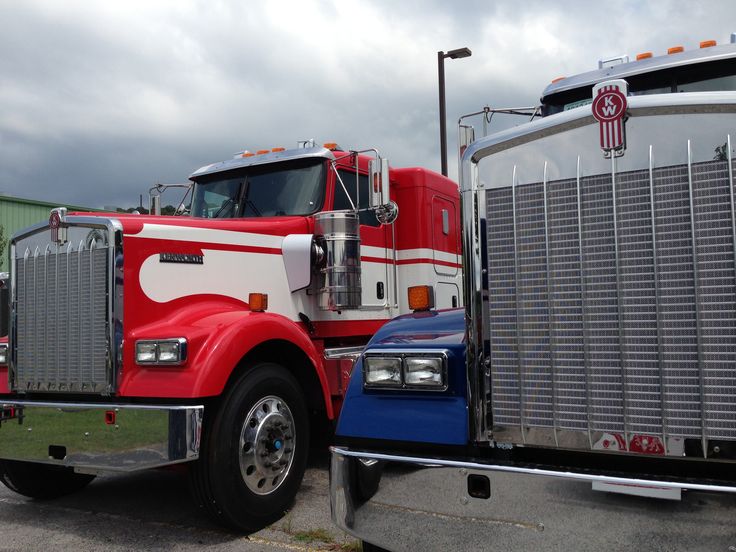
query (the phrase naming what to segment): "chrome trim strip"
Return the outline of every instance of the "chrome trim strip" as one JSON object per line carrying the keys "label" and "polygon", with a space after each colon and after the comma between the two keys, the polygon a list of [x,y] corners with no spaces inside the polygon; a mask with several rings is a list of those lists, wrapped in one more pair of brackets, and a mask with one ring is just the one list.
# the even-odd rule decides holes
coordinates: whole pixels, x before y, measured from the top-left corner
{"label": "chrome trim strip", "polygon": [[616,282],[619,358],[621,370],[622,401],[624,434],[627,450],[630,442],[629,433],[630,422],[627,393],[627,361],[625,327],[623,313],[624,305],[621,287],[621,267],[619,234],[618,221],[618,209],[617,174],[617,156],[611,155],[611,178],[614,251]]}
{"label": "chrome trim strip", "polygon": [[550,268],[550,255],[549,236],[550,226],[548,208],[548,164],[545,160],[543,175],[543,189],[545,232],[545,253],[547,306],[549,313],[548,338],[552,383],[553,429],[555,442],[555,446],[559,447],[558,433],[559,419],[558,404],[559,406],[558,374],[556,354],[557,349],[556,344],[555,312],[552,283],[553,274]]}
{"label": "chrome trim strip", "polygon": [[525,384],[522,356],[524,348],[523,323],[519,320],[519,316],[522,311],[519,294],[519,272],[520,274],[517,222],[517,206],[516,202],[517,186],[517,167],[514,165],[512,176],[512,182],[511,186],[512,196],[512,214],[514,253],[514,296],[516,308],[515,319],[516,317],[517,351],[517,367],[519,391],[519,420],[522,442],[526,443],[525,424],[525,415],[526,407],[524,391],[524,382]]}
{"label": "chrome trim strip", "polygon": [[331,446],[330,451],[334,454],[355,458],[414,464],[424,467],[450,467],[471,470],[489,471],[542,476],[581,481],[598,482],[613,484],[649,486],[707,491],[736,493],[736,483],[732,486],[672,481],[665,481],[628,477],[620,477],[581,473],[557,471],[548,469],[523,467],[495,464],[487,464],[476,462],[397,455],[352,450],[337,446]]}
{"label": "chrome trim strip", "polygon": [[352,346],[350,347],[346,347],[328,348],[324,350],[323,357],[327,360],[340,360],[345,359],[354,361],[361,356],[366,346]]}
{"label": "chrome trim strip", "polygon": [[698,258],[696,225],[695,218],[696,214],[695,209],[692,168],[692,157],[691,140],[687,139],[687,164],[689,199],[692,255],[694,286],[698,367],[700,394],[701,426],[701,435],[703,451],[703,457],[707,459],[707,448],[708,440],[706,432],[705,397],[705,382],[704,365],[701,302],[700,284]]}
{"label": "chrome trim strip", "polygon": [[586,413],[588,429],[588,439],[590,448],[593,449],[592,424],[592,396],[590,370],[590,334],[588,318],[588,310],[586,302],[587,293],[586,282],[584,248],[584,237],[581,180],[582,182],[581,167],[581,157],[577,155],[576,176],[577,203],[578,213],[578,246],[581,288],[581,310],[583,325],[583,345],[585,377],[586,397]]}
{"label": "chrome trim strip", "polygon": [[649,173],[650,195],[650,206],[652,237],[652,248],[653,274],[655,293],[656,322],[657,328],[656,336],[657,358],[659,370],[660,402],[663,443],[666,455],[670,453],[667,437],[667,422],[669,413],[665,394],[664,361],[664,345],[662,335],[662,315],[660,303],[660,285],[657,240],[654,177],[653,145],[649,145]]}

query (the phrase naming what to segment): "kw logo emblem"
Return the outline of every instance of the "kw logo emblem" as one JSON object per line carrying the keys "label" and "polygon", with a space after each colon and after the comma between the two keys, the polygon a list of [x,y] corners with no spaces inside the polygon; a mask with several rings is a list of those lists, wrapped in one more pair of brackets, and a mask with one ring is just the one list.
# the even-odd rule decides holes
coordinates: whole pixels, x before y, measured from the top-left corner
{"label": "kw logo emblem", "polygon": [[623,155],[625,147],[625,131],[624,124],[627,106],[626,96],[628,87],[626,82],[622,80],[613,80],[596,85],[593,89],[593,97],[592,112],[595,119],[599,122],[600,138],[600,144],[606,158],[611,157],[612,153],[617,157]]}

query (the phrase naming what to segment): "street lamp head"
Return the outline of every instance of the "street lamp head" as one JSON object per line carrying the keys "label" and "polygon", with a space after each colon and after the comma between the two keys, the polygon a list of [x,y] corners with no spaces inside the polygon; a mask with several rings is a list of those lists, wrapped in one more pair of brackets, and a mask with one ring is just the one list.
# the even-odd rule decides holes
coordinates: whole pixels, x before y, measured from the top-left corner
{"label": "street lamp head", "polygon": [[444,56],[452,59],[456,59],[470,57],[472,53],[470,49],[466,47],[462,48],[448,51]]}

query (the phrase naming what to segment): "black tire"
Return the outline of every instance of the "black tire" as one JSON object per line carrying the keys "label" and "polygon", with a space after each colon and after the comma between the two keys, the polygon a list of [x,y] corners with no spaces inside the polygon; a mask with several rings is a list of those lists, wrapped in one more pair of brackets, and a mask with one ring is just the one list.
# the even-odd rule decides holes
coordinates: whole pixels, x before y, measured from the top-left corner
{"label": "black tire", "polygon": [[206,417],[199,458],[190,468],[190,482],[195,500],[217,523],[239,530],[250,532],[256,531],[278,520],[292,504],[305,472],[309,447],[309,418],[302,389],[291,373],[280,365],[272,363],[258,363],[246,371],[224,395],[213,417]]}
{"label": "black tire", "polygon": [[95,475],[79,474],[74,472],[72,468],[35,463],[5,460],[0,460],[0,479],[5,486],[18,493],[35,499],[51,499],[67,495],[82,489],[94,479]]}
{"label": "black tire", "polygon": [[362,552],[390,552],[389,550],[385,549],[364,541],[361,541],[361,544]]}

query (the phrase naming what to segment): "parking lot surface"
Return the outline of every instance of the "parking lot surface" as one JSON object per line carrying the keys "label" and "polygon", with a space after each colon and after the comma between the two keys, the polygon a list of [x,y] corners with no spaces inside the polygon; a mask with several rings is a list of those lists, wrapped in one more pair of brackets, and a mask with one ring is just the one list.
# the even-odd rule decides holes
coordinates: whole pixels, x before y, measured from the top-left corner
{"label": "parking lot surface", "polygon": [[130,474],[100,476],[79,493],[51,501],[37,501],[18,495],[0,484],[0,551],[70,550],[74,552],[140,550],[169,550],[174,551],[201,550],[258,552],[323,550],[342,551],[358,550],[357,542],[334,527],[330,518],[328,483],[328,453],[313,453],[295,505],[282,519],[265,529],[250,535],[238,534],[215,525],[197,509],[189,495],[186,474],[181,471],[156,470]]}

